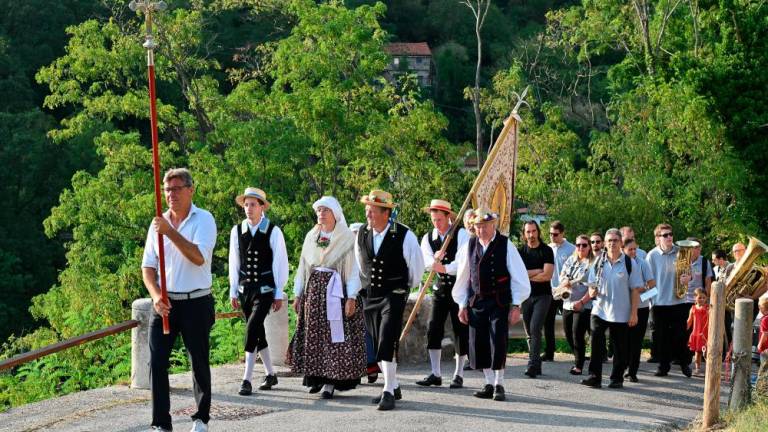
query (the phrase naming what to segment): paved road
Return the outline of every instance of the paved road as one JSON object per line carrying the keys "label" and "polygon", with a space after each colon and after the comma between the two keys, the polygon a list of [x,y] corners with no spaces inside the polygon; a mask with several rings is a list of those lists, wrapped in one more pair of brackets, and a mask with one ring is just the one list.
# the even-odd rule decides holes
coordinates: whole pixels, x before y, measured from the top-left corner
{"label": "paved road", "polygon": [[[687,379],[677,372],[666,378],[652,377],[653,366],[643,363],[637,384],[627,383],[623,390],[591,389],[579,385],[579,377],[569,376],[570,356],[558,354],[557,362],[544,364],[544,375],[534,380],[523,376],[525,356],[510,356],[506,372],[507,402],[482,401],[470,395],[482,384],[482,373],[467,371],[464,390],[449,390],[446,383],[442,388],[422,388],[412,383],[425,375],[425,367],[401,367],[401,380],[404,398],[393,412],[378,412],[369,400],[381,391],[381,382],[336,395],[333,400],[326,401],[305,392],[298,377],[283,376],[275,390],[244,398],[236,394],[242,371],[242,365],[227,365],[214,369],[214,391],[212,431],[252,431],[257,429],[273,431],[366,431],[395,430],[420,431],[508,430],[549,432],[669,430],[684,426],[697,416],[702,408],[703,378]],[[114,431],[127,432],[147,430],[150,417],[149,391],[130,389],[124,386],[114,386],[74,394],[13,409],[0,415],[0,431]],[[190,374],[172,375],[172,406],[176,430],[188,430],[190,423],[188,416],[193,404]],[[444,362],[442,371],[452,372],[451,362]]]}

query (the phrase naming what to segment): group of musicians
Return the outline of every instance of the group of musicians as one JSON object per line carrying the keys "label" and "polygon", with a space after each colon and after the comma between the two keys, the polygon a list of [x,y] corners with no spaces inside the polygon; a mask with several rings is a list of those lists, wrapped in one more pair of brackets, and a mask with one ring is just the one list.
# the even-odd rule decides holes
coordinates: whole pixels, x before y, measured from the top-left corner
{"label": "group of musicians", "polygon": [[[435,271],[426,345],[432,371],[418,386],[442,386],[441,356],[445,322],[450,318],[457,357],[449,388],[462,388],[465,363],[484,374],[485,384],[473,396],[501,401],[505,399],[504,378],[509,326],[523,319],[529,345],[527,376],[533,378],[542,373],[541,360],[550,360],[555,348],[541,356],[541,333],[557,308],[563,308],[564,328],[576,357],[570,373],[581,376],[585,359],[584,332],[591,330],[591,357],[584,385],[601,388],[607,329],[614,358],[609,387],[621,388],[625,377],[636,383],[640,350],[649,316],[653,317],[658,376],[666,376],[674,359],[680,362],[682,374],[691,377],[690,354],[686,347],[686,322],[690,299],[675,296],[675,283],[686,283],[691,291],[710,284],[713,271],[699,255],[692,258],[692,271],[679,281],[674,267],[678,252],[671,225],[659,224],[654,232],[658,245],[647,254],[637,247],[631,227],[576,237],[575,245],[565,239],[565,227],[559,222],[550,223],[551,244],[543,243],[539,225],[532,220],[523,224],[524,245],[519,248],[497,230],[498,215],[482,207],[457,216],[449,201],[434,199],[423,209],[435,227],[418,241],[411,229],[392,218],[396,204],[391,194],[375,189],[361,199],[367,221],[354,232],[345,219],[337,199],[323,196],[312,205],[318,222],[306,236],[294,281],[294,307],[299,317],[288,355],[292,370],[302,374],[309,391],[329,400],[338,391],[353,389],[366,373],[365,337],[370,337],[369,351],[385,377],[382,393],[373,400],[379,410],[392,410],[402,394],[397,375],[397,352],[408,294],[421,283],[425,271]],[[153,430],[172,430],[168,383],[169,355],[180,332],[190,355],[197,406],[192,431],[207,431],[211,397],[208,338],[213,321],[211,262],[217,229],[212,214],[193,205],[194,184],[188,169],[169,170],[163,179],[168,212],[154,219],[147,235],[142,265],[144,281],[152,297],[155,311],[150,332]],[[263,190],[250,187],[235,199],[246,217],[231,229],[229,248],[230,305],[246,314],[245,370],[238,394],[250,395],[253,391],[251,380],[256,354],[261,358],[266,375],[259,389],[268,390],[278,384],[263,326],[268,313],[281,309],[288,276],[288,260],[282,231],[265,215],[271,204]],[[158,234],[164,239],[168,301],[161,298]],[[164,316],[170,320],[171,334],[163,334],[161,320]]]}

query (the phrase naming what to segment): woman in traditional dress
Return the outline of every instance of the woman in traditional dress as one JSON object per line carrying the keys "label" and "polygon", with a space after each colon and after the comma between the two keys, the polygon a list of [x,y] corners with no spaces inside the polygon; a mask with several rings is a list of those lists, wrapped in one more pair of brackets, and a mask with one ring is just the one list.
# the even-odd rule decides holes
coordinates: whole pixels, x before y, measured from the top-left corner
{"label": "woman in traditional dress", "polygon": [[321,392],[322,399],[332,399],[335,390],[342,391],[355,388],[366,373],[365,329],[362,308],[357,296],[361,285],[354,253],[355,236],[347,225],[340,205],[334,197],[324,196],[313,204],[318,223],[305,237],[294,285],[294,307],[298,317],[296,330],[289,349],[289,359],[293,372],[304,374],[303,384],[310,388],[310,393]]}

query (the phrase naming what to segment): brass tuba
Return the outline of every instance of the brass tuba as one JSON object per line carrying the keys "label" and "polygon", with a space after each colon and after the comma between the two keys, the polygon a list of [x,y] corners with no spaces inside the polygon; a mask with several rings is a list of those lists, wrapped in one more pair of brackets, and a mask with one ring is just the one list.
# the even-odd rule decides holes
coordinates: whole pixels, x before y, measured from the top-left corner
{"label": "brass tuba", "polygon": [[741,259],[734,264],[734,268],[727,277],[725,290],[726,296],[726,307],[730,310],[734,310],[736,298],[744,297],[752,297],[754,293],[768,281],[768,268],[753,265],[757,258],[768,250],[767,246],[759,240],[750,236],[748,247]]}
{"label": "brass tuba", "polygon": [[686,274],[691,276],[691,266],[692,262],[691,258],[693,249],[700,246],[699,242],[688,240],[681,240],[674,243],[679,247],[679,249],[675,263],[676,274],[675,283],[675,294],[676,298],[681,299],[685,297],[689,287],[680,283],[680,277]]}

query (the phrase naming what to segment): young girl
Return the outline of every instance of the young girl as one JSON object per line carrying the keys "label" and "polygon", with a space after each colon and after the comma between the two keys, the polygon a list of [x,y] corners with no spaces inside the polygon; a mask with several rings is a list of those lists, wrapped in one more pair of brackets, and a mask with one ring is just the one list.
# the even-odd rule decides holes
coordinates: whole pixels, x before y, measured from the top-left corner
{"label": "young girl", "polygon": [[706,348],[707,343],[708,325],[708,317],[709,307],[707,294],[703,289],[697,288],[694,292],[694,298],[695,302],[690,311],[687,323],[687,328],[692,329],[688,344],[690,350],[696,354],[695,359],[695,364],[694,375],[701,376],[701,367],[703,352]]}

